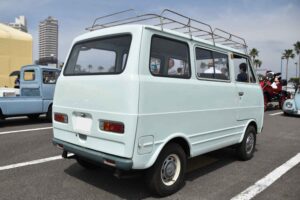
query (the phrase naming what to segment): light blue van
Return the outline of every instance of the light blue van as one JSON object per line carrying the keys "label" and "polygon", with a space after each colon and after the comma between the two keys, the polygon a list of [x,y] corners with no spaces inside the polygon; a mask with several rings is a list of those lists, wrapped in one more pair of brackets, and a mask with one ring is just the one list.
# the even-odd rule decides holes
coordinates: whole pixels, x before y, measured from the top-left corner
{"label": "light blue van", "polygon": [[[214,150],[234,145],[241,160],[249,160],[253,155],[256,142],[256,135],[262,131],[264,111],[263,93],[250,63],[250,59],[245,50],[246,44],[243,39],[219,29],[213,31],[209,25],[186,17],[186,22],[178,21],[181,15],[166,9],[160,15],[152,14],[141,15],[128,19],[92,25],[89,32],[75,38],[56,87],[53,106],[54,119],[53,124],[53,143],[63,150],[63,155],[66,159],[69,153],[73,153],[79,164],[87,168],[99,164],[109,165],[119,171],[127,170],[146,170],[146,180],[150,190],[162,196],[174,193],[182,187],[188,158],[194,157]],[[145,25],[151,19],[157,19],[156,25]],[[144,20],[145,24],[130,24]],[[168,13],[173,14],[174,18],[166,17]],[[178,25],[169,29],[166,25]]]}

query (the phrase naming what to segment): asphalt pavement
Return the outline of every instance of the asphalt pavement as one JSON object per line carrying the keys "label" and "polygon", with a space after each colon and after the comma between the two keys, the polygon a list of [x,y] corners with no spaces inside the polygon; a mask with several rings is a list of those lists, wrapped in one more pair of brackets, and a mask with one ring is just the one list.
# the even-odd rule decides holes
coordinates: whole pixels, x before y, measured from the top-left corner
{"label": "asphalt pavement", "polygon": [[[52,137],[51,123],[42,118],[36,121],[25,118],[17,118],[0,121],[0,200],[23,199],[70,199],[74,200],[79,199],[158,199],[147,191],[142,175],[126,179],[119,179],[114,176],[112,170],[100,168],[95,170],[87,170],[78,165],[75,160],[65,160],[60,157],[61,151],[52,145],[51,141]],[[265,113],[264,131],[257,138],[257,144],[254,158],[245,162],[237,160],[235,152],[232,148],[226,148],[203,155],[189,160],[185,186],[180,191],[163,199],[197,199],[202,200],[215,199],[219,200],[232,198],[238,195],[265,177],[300,152],[300,118],[285,116],[278,110],[274,110]],[[253,199],[294,200],[299,200],[300,194],[300,164],[297,164],[272,183],[264,190],[258,193]]]}

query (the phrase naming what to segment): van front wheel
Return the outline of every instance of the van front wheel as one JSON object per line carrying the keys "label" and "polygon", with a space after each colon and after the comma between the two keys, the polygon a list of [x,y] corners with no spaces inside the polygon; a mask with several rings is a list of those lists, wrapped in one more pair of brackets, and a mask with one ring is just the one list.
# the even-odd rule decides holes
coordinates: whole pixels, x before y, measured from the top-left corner
{"label": "van front wheel", "polygon": [[242,142],[238,145],[237,150],[238,155],[240,159],[245,161],[251,159],[253,156],[255,150],[256,142],[256,128],[253,126],[249,126],[246,131]]}
{"label": "van front wheel", "polygon": [[147,184],[150,190],[154,193],[160,196],[166,196],[174,193],[182,187],[184,183],[184,178],[186,167],[186,155],[184,151],[181,146],[175,143],[171,143],[166,146],[162,151],[155,163],[147,172],[146,177]]}

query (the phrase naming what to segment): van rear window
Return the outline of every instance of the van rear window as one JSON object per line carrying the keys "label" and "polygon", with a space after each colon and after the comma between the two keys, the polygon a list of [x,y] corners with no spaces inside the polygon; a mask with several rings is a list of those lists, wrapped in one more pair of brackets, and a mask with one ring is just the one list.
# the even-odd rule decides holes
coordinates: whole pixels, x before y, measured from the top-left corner
{"label": "van rear window", "polygon": [[88,75],[111,74],[119,74],[125,69],[127,58],[129,52],[131,41],[131,35],[121,35],[123,36],[118,36],[106,38],[96,39],[82,42],[75,44],[72,50],[67,63],[64,71],[64,75]]}

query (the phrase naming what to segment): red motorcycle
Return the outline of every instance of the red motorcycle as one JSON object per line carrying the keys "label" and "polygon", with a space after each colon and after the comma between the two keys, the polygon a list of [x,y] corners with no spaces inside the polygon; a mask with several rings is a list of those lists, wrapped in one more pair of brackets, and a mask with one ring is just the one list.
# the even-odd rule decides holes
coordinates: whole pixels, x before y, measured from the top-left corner
{"label": "red motorcycle", "polygon": [[280,75],[282,74],[278,73],[275,74],[271,72],[267,72],[266,76],[264,77],[260,80],[260,84],[262,88],[264,96],[264,104],[265,110],[266,112],[269,103],[272,102],[278,102],[279,108],[282,109],[283,104],[286,99],[290,98],[290,95],[284,90],[282,90],[282,83]]}

